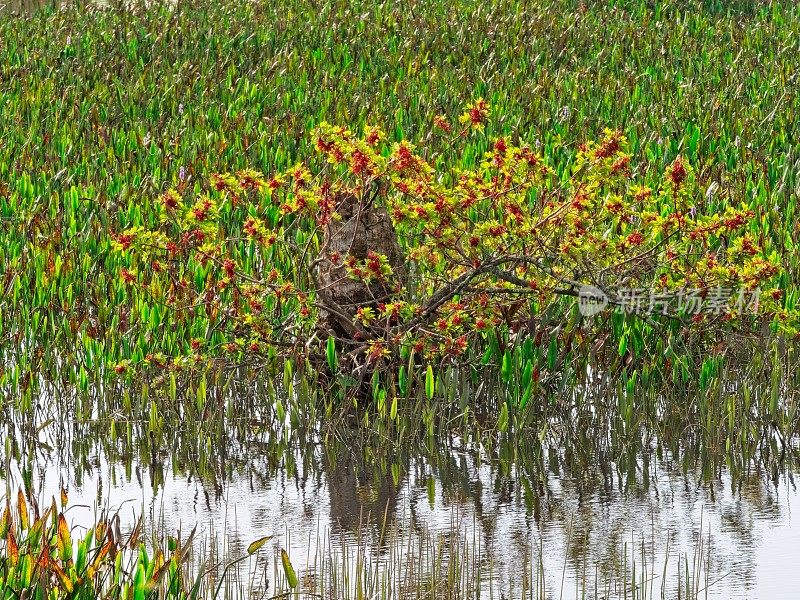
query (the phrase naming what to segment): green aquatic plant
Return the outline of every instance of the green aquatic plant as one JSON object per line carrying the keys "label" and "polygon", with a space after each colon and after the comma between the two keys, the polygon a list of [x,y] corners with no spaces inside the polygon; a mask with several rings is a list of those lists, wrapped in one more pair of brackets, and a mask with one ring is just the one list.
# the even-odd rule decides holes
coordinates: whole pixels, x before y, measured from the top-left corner
{"label": "green aquatic plant", "polygon": [[186,585],[185,560],[191,547],[193,535],[182,542],[170,539],[168,553],[160,549],[149,553],[142,538],[141,522],[125,539],[120,535],[118,519],[100,517],[81,537],[76,537],[67,519],[67,493],[62,491],[59,503],[55,498],[43,512],[34,498],[27,498],[20,488],[12,510],[11,500],[7,498],[0,522],[0,592],[3,598],[27,597],[54,600],[61,598],[87,599],[102,598],[189,598],[197,595],[190,585]]}
{"label": "green aquatic plant", "polygon": [[[0,124],[0,387],[13,393],[17,410],[31,411],[32,395],[42,378],[63,381],[83,392],[111,375],[109,367],[185,356],[216,333],[207,330],[204,316],[167,319],[163,305],[142,298],[132,306],[126,301],[133,272],[113,248],[111,234],[139,227],[151,231],[159,226],[161,195],[171,188],[195,201],[211,174],[250,170],[283,174],[315,151],[307,132],[324,121],[344,124],[361,133],[367,123],[383,123],[389,140],[415,140],[424,149],[458,125],[464,100],[482,95],[500,117],[483,124],[484,132],[440,152],[443,163],[475,171],[495,139],[528,139],[560,185],[571,177],[581,143],[616,125],[628,140],[640,184],[658,190],[664,171],[680,157],[692,168],[702,208],[713,212],[727,205],[752,213],[752,236],[767,256],[777,253],[784,269],[770,290],[780,290],[782,309],[794,311],[797,266],[792,254],[797,242],[797,100],[798,13],[795,3],[628,2],[584,3],[423,1],[412,10],[368,3],[331,2],[319,10],[300,4],[284,7],[236,2],[67,7],[0,19],[0,78],[4,86]],[[570,345],[555,322],[537,329],[535,348],[512,348],[504,338],[491,343],[491,356],[469,359],[505,368],[504,381],[532,380],[570,362]],[[620,355],[621,369],[640,366],[634,354],[664,355],[670,344],[648,339],[647,326],[616,314],[598,349]],[[670,378],[702,379],[704,388],[724,367],[707,347],[684,360],[669,359]],[[393,375],[407,395],[420,380],[405,365]],[[252,272],[260,266],[256,254],[232,257],[239,270]],[[528,405],[534,392],[521,391],[514,403]],[[361,318],[374,322],[378,316],[365,309]],[[453,23],[443,34],[441,22]]]}
{"label": "green aquatic plant", "polygon": [[[666,369],[689,352],[713,348],[717,356],[728,350],[719,333],[736,328],[756,334],[765,324],[784,337],[797,335],[797,314],[783,307],[781,255],[769,246],[753,211],[744,203],[709,202],[698,188],[693,167],[681,156],[667,166],[656,188],[639,183],[625,135],[607,129],[600,140],[580,145],[569,179],[558,181],[553,168],[529,145],[497,137],[476,167],[469,170],[448,162],[437,148],[417,148],[406,140],[388,142],[381,128],[367,127],[360,136],[345,128],[323,123],[311,133],[322,160],[299,163],[286,171],[265,175],[249,170],[212,176],[208,190],[186,195],[173,188],[159,196],[160,216],[157,227],[132,226],[113,235],[113,247],[123,265],[117,275],[126,292],[118,310],[130,312],[148,306],[139,325],[131,324],[130,335],[141,340],[158,324],[188,321],[196,332],[185,355],[169,357],[138,345],[132,358],[114,366],[120,375],[145,365],[178,370],[222,362],[294,359],[363,376],[384,369],[415,375],[414,363],[469,365],[476,353],[496,357],[503,381],[512,383],[512,351],[529,340],[535,350],[521,373],[523,409],[544,370],[551,374],[585,360],[593,343],[593,366],[613,370],[623,358],[646,362],[646,346],[661,343],[666,350]],[[473,131],[481,133],[489,119],[490,106],[481,99],[466,107],[458,133],[438,118],[446,150]],[[597,295],[602,305],[586,303],[585,290]],[[376,227],[384,220],[379,237],[369,238],[368,227]],[[710,366],[703,366],[701,385],[714,375]],[[432,399],[431,372],[426,372],[426,394]],[[390,236],[396,236],[396,246],[383,251]],[[399,261],[386,252],[402,253]]]}

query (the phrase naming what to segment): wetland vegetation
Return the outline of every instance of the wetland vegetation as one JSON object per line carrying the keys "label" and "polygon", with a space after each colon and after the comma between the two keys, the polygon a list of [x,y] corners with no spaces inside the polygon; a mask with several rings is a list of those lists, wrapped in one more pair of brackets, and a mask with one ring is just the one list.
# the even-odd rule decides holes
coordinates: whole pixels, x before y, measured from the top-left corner
{"label": "wetland vegetation", "polygon": [[596,2],[421,0],[401,5],[369,2],[178,2],[80,3],[0,8],[0,436],[3,441],[0,576],[3,598],[381,597],[629,598],[776,597],[798,583],[780,553],[798,541],[793,473],[798,456],[798,198],[800,194],[800,11],[793,2],[692,0]]}

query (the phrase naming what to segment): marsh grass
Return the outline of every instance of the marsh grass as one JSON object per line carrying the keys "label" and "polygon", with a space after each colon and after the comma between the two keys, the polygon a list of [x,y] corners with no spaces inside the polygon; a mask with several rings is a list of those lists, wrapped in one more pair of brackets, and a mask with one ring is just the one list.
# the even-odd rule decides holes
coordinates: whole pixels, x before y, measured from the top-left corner
{"label": "marsh grass", "polygon": [[[615,478],[625,488],[658,457],[671,456],[685,470],[699,469],[704,482],[715,481],[724,468],[736,482],[756,470],[774,480],[797,464],[799,364],[791,341],[734,339],[739,351],[728,358],[691,354],[667,371],[566,372],[544,379],[535,399],[522,409],[520,381],[526,362],[543,355],[521,344],[509,354],[509,371],[443,368],[433,376],[432,393],[412,388],[394,415],[376,402],[367,410],[341,389],[328,389],[305,364],[244,364],[235,369],[213,366],[196,377],[165,374],[132,382],[115,379],[108,366],[150,348],[177,355],[208,327],[200,316],[171,323],[157,305],[142,300],[129,315],[118,311],[127,293],[112,275],[125,265],[111,251],[110,231],[157,222],[156,194],[173,185],[193,189],[211,173],[253,167],[268,172],[287,168],[309,153],[307,130],[324,120],[352,126],[379,122],[394,137],[427,138],[423,125],[440,113],[454,121],[466,102],[482,94],[505,116],[487,131],[533,139],[561,178],[571,169],[572,149],[607,126],[624,129],[648,182],[680,153],[694,164],[701,184],[756,211],[765,247],[788,257],[782,286],[787,308],[796,303],[800,142],[800,13],[795,2],[552,2],[424,0],[399,5],[335,0],[320,7],[301,2],[198,1],[113,8],[84,4],[0,18],[0,435],[5,455],[0,475],[7,482],[12,460],[29,479],[37,463],[66,455],[79,481],[99,448],[129,473],[145,464],[158,488],[167,458],[177,472],[197,474],[220,490],[237,469],[258,457],[260,476],[299,469],[295,449],[313,447],[301,460],[333,460],[353,447],[370,463],[399,479],[409,453],[434,451],[457,438],[489,450],[502,471],[516,466],[534,483],[554,462],[596,479]],[[299,589],[329,597],[471,597],[512,597],[569,596],[563,568],[543,572],[540,546],[518,568],[525,581],[518,589],[492,574],[492,550],[478,547],[456,528],[446,536],[432,531],[414,540],[404,530],[380,530],[381,548],[392,560],[374,560],[366,549],[340,548],[328,537],[304,541],[304,554],[315,558]],[[707,548],[699,537],[695,552],[654,564],[646,545],[635,539],[605,565],[585,565],[574,597],[703,597],[709,585]],[[255,581],[271,580],[270,594],[288,590],[278,553]],[[207,546],[193,573],[201,572],[234,552],[223,543]],[[469,143],[463,165],[470,168],[486,148],[478,140]],[[664,352],[651,336],[641,351],[657,360]],[[202,579],[204,595],[217,588],[220,569]],[[542,501],[533,485],[524,491],[534,513]],[[238,562],[227,575],[244,581],[244,565]],[[8,560],[7,541],[0,541],[0,562]],[[221,592],[237,597],[233,582]]]}
{"label": "marsh grass", "polygon": [[[82,390],[110,376],[110,365],[155,351],[178,356],[209,329],[206,315],[176,319],[156,303],[143,298],[129,311],[120,310],[128,293],[117,276],[125,261],[111,252],[111,232],[158,222],[157,194],[170,185],[193,190],[212,173],[251,167],[270,173],[311,155],[307,132],[323,119],[359,130],[367,121],[383,125],[392,137],[424,140],[436,114],[455,120],[467,100],[484,95],[503,118],[487,127],[487,135],[509,134],[535,140],[562,180],[571,167],[575,148],[607,126],[622,128],[630,140],[646,184],[680,153],[695,165],[700,185],[755,210],[765,251],[786,254],[797,244],[798,146],[798,11],[792,2],[673,2],[535,3],[424,0],[407,10],[387,4],[331,2],[318,10],[302,3],[186,2],[105,7],[83,3],[0,20],[0,80],[5,86],[0,117],[0,263],[3,267],[1,336],[4,356],[0,387],[18,396],[19,410],[29,407],[28,390],[42,375],[62,378]],[[794,307],[797,270],[792,258],[781,283],[787,309]],[[681,378],[719,369],[710,357],[690,357]],[[469,142],[463,161],[468,169],[481,157],[486,141]],[[608,343],[616,349],[622,337],[643,338],[636,325],[625,323]],[[245,270],[258,266],[251,252],[237,257]],[[276,267],[291,270],[289,258],[276,256]],[[658,354],[654,335],[644,340]]]}

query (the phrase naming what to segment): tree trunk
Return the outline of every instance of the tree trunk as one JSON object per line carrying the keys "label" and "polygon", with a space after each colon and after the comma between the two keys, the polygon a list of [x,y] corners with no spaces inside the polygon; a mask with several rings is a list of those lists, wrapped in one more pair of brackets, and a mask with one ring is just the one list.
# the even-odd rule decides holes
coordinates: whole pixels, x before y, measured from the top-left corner
{"label": "tree trunk", "polygon": [[[341,336],[353,337],[355,332],[354,319],[359,308],[370,306],[374,308],[381,302],[388,302],[406,285],[407,273],[405,261],[390,217],[385,207],[376,205],[372,202],[361,202],[353,197],[346,197],[337,203],[342,220],[333,220],[327,225],[321,253],[316,262],[315,275],[318,297],[322,308],[320,316],[322,326]],[[369,285],[350,276],[345,265],[348,258],[352,257],[361,263],[366,259],[369,251],[386,256],[394,274],[385,281],[372,280]]]}

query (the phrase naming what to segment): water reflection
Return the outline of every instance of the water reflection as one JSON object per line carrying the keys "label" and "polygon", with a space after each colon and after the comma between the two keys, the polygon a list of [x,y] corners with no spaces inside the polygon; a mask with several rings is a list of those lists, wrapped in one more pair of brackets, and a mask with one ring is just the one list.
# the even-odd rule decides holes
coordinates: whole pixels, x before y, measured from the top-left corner
{"label": "water reflection", "polygon": [[[152,434],[137,449],[134,436],[102,440],[99,423],[63,427],[51,424],[37,432],[37,444],[12,465],[11,480],[22,481],[22,470],[30,470],[37,489],[46,499],[65,483],[87,525],[96,505],[118,507],[129,526],[142,513],[151,527],[169,531],[200,526],[199,559],[237,557],[257,536],[275,535],[274,549],[288,547],[299,570],[313,570],[322,558],[364,552],[378,565],[402,562],[408,553],[423,556],[435,542],[445,549],[442,554],[469,553],[470,573],[483,578],[474,586],[517,596],[543,586],[553,597],[624,596],[622,580],[633,580],[658,596],[675,597],[688,577],[692,590],[710,598],[770,598],[800,583],[800,576],[793,566],[800,537],[800,524],[793,515],[800,509],[800,499],[790,470],[776,479],[757,465],[735,480],[722,468],[710,478],[701,466],[690,467],[684,457],[652,448],[622,462],[599,460],[589,469],[575,449],[535,444],[496,445],[492,450],[455,435],[420,445],[377,443],[361,430],[342,430],[324,440],[313,435],[283,438],[251,419],[245,428],[229,427],[224,444],[169,432],[158,446]],[[264,590],[275,583],[263,561],[234,574],[233,586],[254,582]]]}

